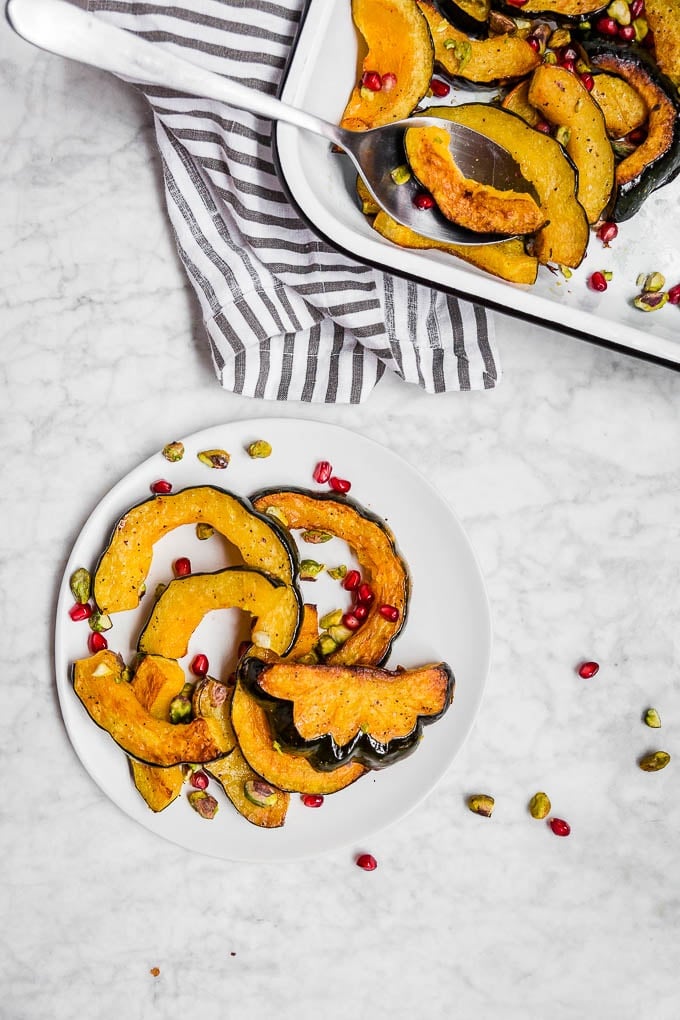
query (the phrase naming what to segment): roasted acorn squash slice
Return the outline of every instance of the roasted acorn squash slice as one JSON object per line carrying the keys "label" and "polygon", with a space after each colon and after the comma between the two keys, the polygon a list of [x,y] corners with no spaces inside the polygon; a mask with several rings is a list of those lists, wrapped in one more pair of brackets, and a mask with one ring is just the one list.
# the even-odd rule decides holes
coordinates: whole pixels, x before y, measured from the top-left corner
{"label": "roasted acorn squash slice", "polygon": [[229,751],[221,726],[213,719],[195,718],[190,723],[177,725],[156,718],[140,704],[131,684],[124,680],[125,664],[119,656],[107,649],[88,658],[75,661],[72,668],[75,692],[93,721],[109,733],[117,744],[129,755],[142,762],[163,767],[187,763],[201,763],[215,759]]}
{"label": "roasted acorn squash slice", "polygon": [[244,758],[255,772],[280,789],[295,793],[328,795],[347,787],[364,775],[366,770],[360,763],[353,761],[331,772],[322,772],[316,769],[303,757],[286,753],[274,742],[267,714],[260,704],[238,683],[234,693],[232,705],[232,721]]}
{"label": "roasted acorn squash slice", "polygon": [[518,163],[524,177],[534,186],[541,208],[549,221],[538,231],[533,240],[533,253],[541,264],[556,263],[574,268],[579,265],[585,254],[589,237],[589,229],[585,211],[576,198],[577,176],[574,166],[559,143],[551,137],[535,130],[511,112],[486,104],[475,103],[451,107],[435,107],[429,111],[432,115],[451,119],[486,134],[508,150]]}
{"label": "roasted acorn squash slice", "polygon": [[606,8],[607,4],[603,4],[601,0],[526,0],[526,3],[515,4],[501,0],[494,0],[494,9],[502,12],[513,18],[529,19],[533,21],[553,21],[578,25],[582,21],[587,21]]}
{"label": "roasted acorn squash slice", "polygon": [[616,221],[626,220],[633,215],[652,192],[675,178],[680,170],[680,129],[679,104],[675,87],[658,69],[645,51],[637,47],[621,47],[604,40],[589,40],[583,44],[589,60],[593,68],[620,75],[638,92],[649,110],[646,139],[628,156],[616,165],[616,199],[611,216]]}
{"label": "roasted acorn squash slice", "polygon": [[357,665],[348,666],[308,665],[296,663],[268,663],[248,656],[239,667],[238,678],[248,692],[261,703],[269,718],[273,737],[285,751],[303,756],[316,769],[329,772],[353,760],[373,769],[384,767],[404,757],[415,749],[421,738],[423,725],[441,718],[453,700],[454,679],[450,668],[444,663],[393,672],[375,667]]}
{"label": "roasted acorn squash slice", "polygon": [[654,44],[653,51],[659,69],[675,86],[680,87],[680,9],[678,5],[678,0],[646,0],[644,7],[644,17],[653,35]]}
{"label": "roasted acorn squash slice", "polygon": [[578,169],[578,200],[584,208],[590,223],[595,223],[607,208],[613,195],[615,182],[614,156],[602,112],[578,76],[563,67],[543,63],[531,76],[528,93],[528,100],[548,122],[566,130],[564,147]]}
{"label": "roasted acorn squash slice", "polygon": [[167,533],[182,525],[194,523],[208,523],[238,548],[246,564],[269,573],[291,584],[296,570],[295,551],[284,532],[271,520],[255,512],[247,501],[227,491],[211,486],[199,486],[185,489],[173,494],[155,496],[128,510],[117,522],[108,545],[97,565],[93,586],[95,601],[102,612],[107,613],[136,608],[151,564],[154,544]]}
{"label": "roasted acorn squash slice", "polygon": [[[136,669],[131,686],[140,704],[155,718],[168,721],[171,703],[185,685],[185,673],[177,661],[157,656],[147,655],[142,658]],[[181,791],[184,779],[180,765],[164,768],[145,764],[129,758],[133,782],[150,809],[155,812],[160,812],[176,799]]]}
{"label": "roasted acorn squash slice", "polygon": [[295,587],[252,568],[242,567],[229,567],[212,573],[198,573],[176,578],[168,584],[157,600],[138,641],[138,650],[177,659],[186,655],[190,638],[205,615],[212,610],[231,608],[242,609],[256,618],[253,627],[253,643],[283,656],[295,641],[302,614],[301,599]]}
{"label": "roasted acorn squash slice", "polygon": [[466,178],[457,166],[450,149],[450,135],[440,127],[415,127],[405,131],[405,147],[407,159],[413,172],[422,185],[431,193],[439,209],[446,218],[471,231],[505,234],[530,234],[544,224],[545,217],[530,194],[511,191],[501,191],[491,186]]}
{"label": "roasted acorn squash slice", "polygon": [[538,66],[541,58],[525,39],[518,35],[509,34],[493,36],[486,39],[475,39],[456,28],[430,3],[418,0],[418,5],[427,19],[435,49],[435,63],[441,66],[448,75],[479,83],[489,83],[500,79],[517,78],[524,76]]}
{"label": "roasted acorn squash slice", "polygon": [[619,139],[645,124],[648,116],[648,108],[642,97],[633,86],[617,75],[606,73],[593,74],[593,85],[591,96],[602,110],[608,135],[613,139]]}
{"label": "roasted acorn squash slice", "polygon": [[[342,117],[341,126],[347,129],[361,131],[379,126],[407,117],[415,108],[428,91],[433,71],[433,46],[427,22],[413,0],[352,0],[352,18],[368,49],[359,72],[358,81],[353,90]],[[377,73],[384,82],[384,75],[392,75],[391,87],[374,91],[362,86],[362,75],[367,72]]]}
{"label": "roasted acorn squash slice", "polygon": [[386,212],[379,212],[372,223],[373,228],[386,239],[405,248],[422,249],[434,249],[443,251],[498,277],[513,283],[531,285],[537,280],[538,262],[536,258],[526,253],[523,242],[519,237],[494,244],[474,246],[464,246],[439,242],[422,236],[395,221]]}
{"label": "roasted acorn squash slice", "polygon": [[439,0],[439,5],[446,18],[455,26],[472,38],[486,38],[489,33],[489,17],[491,10],[490,0]]}
{"label": "roasted acorn squash slice", "polygon": [[[332,663],[381,663],[388,657],[392,643],[405,623],[410,585],[406,564],[397,550],[395,541],[385,522],[348,498],[326,493],[313,493],[296,489],[270,489],[254,495],[253,503],[261,512],[274,507],[282,512],[290,528],[325,531],[345,541],[353,550],[360,564],[362,576],[372,587],[375,597],[365,621],[327,660]],[[384,604],[396,607],[399,618],[393,623],[380,614],[379,607]]]}

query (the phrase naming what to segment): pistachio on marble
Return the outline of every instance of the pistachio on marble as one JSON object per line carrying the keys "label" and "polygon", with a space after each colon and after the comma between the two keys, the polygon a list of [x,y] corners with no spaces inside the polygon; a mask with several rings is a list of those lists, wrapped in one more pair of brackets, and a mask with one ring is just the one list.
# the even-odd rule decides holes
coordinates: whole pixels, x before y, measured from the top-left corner
{"label": "pistachio on marble", "polygon": [[491,817],[496,802],[492,796],[484,794],[477,794],[469,797],[467,802],[469,810],[484,817]]}
{"label": "pistachio on marble", "polygon": [[532,817],[536,819],[545,819],[551,810],[551,803],[549,798],[545,792],[538,791],[531,799],[529,803],[529,811]]}
{"label": "pistachio on marble", "polygon": [[659,771],[667,766],[670,761],[670,754],[664,751],[659,750],[644,755],[638,761],[638,765],[640,769],[646,772],[654,772]]}

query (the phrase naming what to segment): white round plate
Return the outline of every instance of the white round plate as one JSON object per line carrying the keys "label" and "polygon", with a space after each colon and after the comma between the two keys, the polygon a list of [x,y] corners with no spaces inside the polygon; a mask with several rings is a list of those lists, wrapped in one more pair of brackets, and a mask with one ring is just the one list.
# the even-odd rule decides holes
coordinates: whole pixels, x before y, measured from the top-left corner
{"label": "white round plate", "polygon": [[[56,628],[56,666],[58,694],[67,731],[79,758],[96,783],[119,807],[150,830],[183,847],[227,860],[281,860],[309,856],[349,844],[360,845],[371,833],[395,821],[420,802],[442,776],[465,741],[479,707],[489,666],[491,633],[488,603],[481,574],[467,537],[446,502],[416,470],[388,449],[345,429],[312,421],[265,419],[227,423],[184,438],[185,454],[181,462],[169,463],[160,452],[133,470],[106,495],[86,523],[69,558],[60,592]],[[192,810],[183,794],[159,815],[150,811],[133,785],[126,756],[111,738],[90,719],[71,687],[71,662],[87,655],[88,622],[73,622],[67,613],[73,602],[68,579],[79,565],[93,570],[118,518],[132,506],[150,496],[150,484],[163,477],[172,483],[174,492],[189,485],[213,484],[245,497],[268,486],[297,486],[325,492],[311,477],[318,460],[330,460],[337,475],[351,480],[351,497],[387,522],[412,575],[412,595],[405,626],[393,647],[388,666],[411,667],[433,661],[448,661],[456,677],[455,698],[444,718],[424,728],[424,738],[413,755],[383,770],[370,773],[345,790],[327,797],[321,809],[309,809],[293,794],[285,826],[274,830],[260,829],[240,817],[213,780],[210,786],[221,806],[212,822],[202,819]],[[179,556],[189,556],[194,570],[214,570],[236,560],[234,550],[218,536],[199,542],[193,526],[182,526],[156,544],[147,590],[172,576],[172,562]],[[211,675],[224,678],[233,667],[238,639],[248,633],[243,614],[234,609],[209,613],[194,633],[184,665],[199,651],[208,655]],[[107,637],[109,647],[129,661],[148,610],[143,601],[139,609],[115,615]],[[337,582],[322,574],[316,582],[301,582],[304,600],[318,605],[320,613],[349,603],[349,596]],[[331,565],[353,562],[345,544],[336,539],[321,546],[302,545],[303,555]],[[209,469],[196,458],[205,449],[227,449],[232,459],[226,470]],[[263,437],[274,449],[268,459],[251,459],[245,450],[249,443]]]}

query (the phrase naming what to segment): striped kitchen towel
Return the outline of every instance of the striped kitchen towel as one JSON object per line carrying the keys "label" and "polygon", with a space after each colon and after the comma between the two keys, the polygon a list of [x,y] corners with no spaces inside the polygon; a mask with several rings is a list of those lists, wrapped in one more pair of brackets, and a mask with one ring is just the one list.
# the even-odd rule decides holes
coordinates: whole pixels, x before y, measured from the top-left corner
{"label": "striped kitchen towel", "polygon": [[[430,392],[493,388],[499,377],[490,317],[481,307],[354,262],[320,240],[289,205],[273,166],[270,122],[231,107],[153,86],[139,85],[153,111],[157,140],[162,160],[167,206],[180,256],[201,305],[215,369],[222,385],[230,391],[262,399],[357,403],[366,398],[387,369]],[[89,10],[208,69],[269,93],[276,94],[308,0],[87,0]]]}

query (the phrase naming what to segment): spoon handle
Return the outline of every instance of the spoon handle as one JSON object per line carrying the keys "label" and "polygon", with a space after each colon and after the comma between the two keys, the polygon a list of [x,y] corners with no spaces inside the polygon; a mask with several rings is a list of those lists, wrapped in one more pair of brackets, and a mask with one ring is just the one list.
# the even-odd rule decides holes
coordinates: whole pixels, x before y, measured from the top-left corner
{"label": "spoon handle", "polygon": [[124,30],[111,25],[62,0],[9,0],[6,9],[7,18],[15,32],[27,41],[43,49],[141,82],[159,85],[190,94],[219,101],[272,120],[281,120],[323,136],[335,142],[340,140],[338,129],[333,125],[264,93],[246,87],[230,79],[199,67],[161,47]]}

